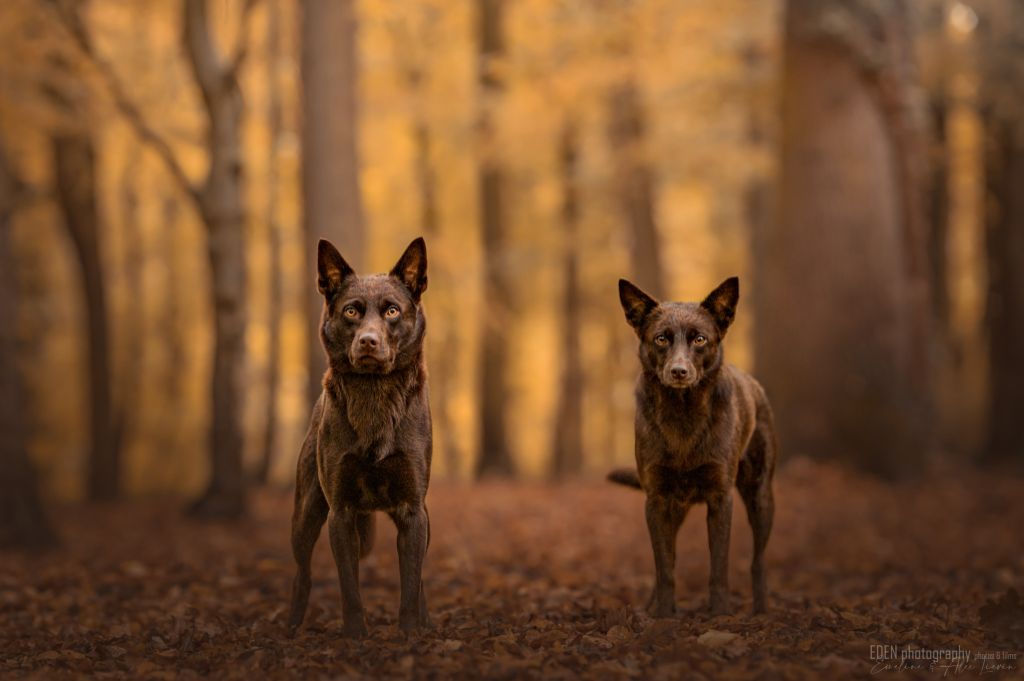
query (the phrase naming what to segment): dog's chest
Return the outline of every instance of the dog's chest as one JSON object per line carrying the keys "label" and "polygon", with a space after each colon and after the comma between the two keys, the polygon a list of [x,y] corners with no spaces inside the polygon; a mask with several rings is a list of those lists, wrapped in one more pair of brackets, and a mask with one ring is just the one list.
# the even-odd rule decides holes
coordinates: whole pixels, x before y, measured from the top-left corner
{"label": "dog's chest", "polygon": [[325,475],[330,481],[329,487],[332,491],[331,504],[363,510],[390,510],[405,504],[415,504],[420,500],[422,485],[420,472],[408,456],[401,454],[394,454],[378,462],[358,453],[341,454],[335,461],[325,460]]}
{"label": "dog's chest", "polygon": [[656,450],[660,450],[659,462],[683,471],[689,471],[706,464],[723,462],[733,458],[742,437],[734,403],[724,391],[717,390],[707,399],[655,399],[651,401],[652,408],[644,411],[647,430],[657,443]]}
{"label": "dog's chest", "polygon": [[670,497],[687,504],[704,502],[731,487],[727,465],[716,462],[709,462],[690,468],[677,467],[671,464],[656,464],[648,468],[646,489],[651,493],[661,496]]}
{"label": "dog's chest", "polygon": [[399,426],[407,414],[405,401],[392,398],[383,400],[364,400],[354,409],[354,400],[332,400],[325,411],[318,438],[318,459],[321,484],[331,506],[356,508],[362,510],[390,510],[405,504],[418,504],[426,491],[425,459],[420,441],[409,434],[411,426]]}
{"label": "dog's chest", "polygon": [[640,431],[643,476],[647,492],[671,497],[688,504],[703,502],[731,487],[731,453],[734,443],[728,424],[728,410],[716,412],[711,410],[689,411],[681,404],[659,404],[657,408],[648,412]]}

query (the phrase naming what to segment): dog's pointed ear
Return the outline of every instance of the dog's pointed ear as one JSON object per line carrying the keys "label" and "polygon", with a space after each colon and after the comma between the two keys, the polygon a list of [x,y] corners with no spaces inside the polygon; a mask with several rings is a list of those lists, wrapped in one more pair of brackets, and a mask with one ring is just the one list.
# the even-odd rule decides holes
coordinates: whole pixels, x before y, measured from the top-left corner
{"label": "dog's pointed ear", "polygon": [[624,279],[619,279],[619,293],[620,301],[628,323],[635,329],[639,330],[647,316],[657,307],[658,302],[635,285]]}
{"label": "dog's pointed ear", "polygon": [[328,299],[337,292],[345,279],[355,274],[353,270],[344,259],[336,248],[328,240],[320,239],[318,243],[317,265],[318,273],[318,290]]}
{"label": "dog's pointed ear", "polygon": [[411,242],[390,273],[404,284],[412,294],[413,300],[418,303],[422,294],[427,289],[427,258],[425,242],[421,236]]}
{"label": "dog's pointed ear", "polygon": [[709,294],[701,304],[701,307],[708,311],[713,318],[721,333],[725,333],[733,321],[739,298],[739,277],[730,277],[724,281]]}

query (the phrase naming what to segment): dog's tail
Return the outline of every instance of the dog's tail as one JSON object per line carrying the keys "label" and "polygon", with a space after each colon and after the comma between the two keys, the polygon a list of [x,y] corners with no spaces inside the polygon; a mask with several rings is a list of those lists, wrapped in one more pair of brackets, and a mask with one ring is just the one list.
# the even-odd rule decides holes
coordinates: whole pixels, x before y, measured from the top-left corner
{"label": "dog's tail", "polygon": [[642,489],[642,487],[637,472],[632,469],[619,468],[615,469],[608,473],[607,478],[609,481],[637,489]]}
{"label": "dog's tail", "polygon": [[375,535],[375,514],[371,512],[357,516],[356,522],[359,541],[359,558],[363,558],[367,556],[373,548]]}

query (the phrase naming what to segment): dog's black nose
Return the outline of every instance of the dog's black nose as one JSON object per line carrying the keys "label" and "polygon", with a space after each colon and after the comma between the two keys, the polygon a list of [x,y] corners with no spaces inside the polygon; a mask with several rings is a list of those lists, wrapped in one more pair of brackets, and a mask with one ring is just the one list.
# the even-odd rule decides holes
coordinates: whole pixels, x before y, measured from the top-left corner
{"label": "dog's black nose", "polygon": [[376,334],[370,333],[361,334],[358,339],[359,347],[362,349],[368,349],[373,350],[377,348],[379,344],[379,338]]}
{"label": "dog's black nose", "polygon": [[673,379],[680,380],[685,379],[688,375],[688,371],[686,367],[682,366],[676,366],[671,368],[671,374]]}

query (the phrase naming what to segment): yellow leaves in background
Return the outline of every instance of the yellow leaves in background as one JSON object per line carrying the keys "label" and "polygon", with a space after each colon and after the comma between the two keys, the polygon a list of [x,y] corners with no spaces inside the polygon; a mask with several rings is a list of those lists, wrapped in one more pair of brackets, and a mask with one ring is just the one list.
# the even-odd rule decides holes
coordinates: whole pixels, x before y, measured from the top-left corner
{"label": "yellow leaves in background", "polygon": [[[566,247],[579,250],[583,304],[586,470],[632,461],[632,386],[636,365],[633,338],[620,313],[614,282],[629,273],[628,238],[614,193],[615,171],[607,140],[608,91],[627,77],[637,82],[649,132],[642,153],[653,165],[662,261],[673,297],[697,299],[727,275],[749,273],[747,191],[770,176],[780,3],[755,0],[644,1],[628,4],[591,0],[506,2],[505,58],[491,66],[504,82],[495,107],[497,126],[494,149],[508,170],[508,245],[503,255],[514,278],[508,405],[514,457],[525,476],[543,475],[550,454],[559,363],[561,256]],[[360,178],[367,222],[369,270],[389,269],[407,242],[424,231],[417,163],[417,129],[429,136],[428,163],[436,181],[437,231],[427,236],[431,282],[427,297],[430,357],[452,354],[446,390],[452,432],[435,428],[436,453],[454,441],[461,460],[455,464],[435,455],[435,475],[467,476],[476,455],[478,345],[481,271],[476,166],[479,156],[475,4],[428,0],[401,3],[369,0],[359,3]],[[116,381],[123,383],[128,334],[139,327],[144,336],[139,365],[144,384],[125,454],[127,492],[197,491],[206,476],[211,322],[204,235],[192,207],[104,99],[102,88],[91,88],[88,104],[100,149],[100,177]],[[247,109],[244,135],[248,217],[249,315],[245,424],[249,454],[255,457],[263,423],[269,336],[268,219],[281,224],[284,291],[277,451],[272,477],[287,481],[307,422],[304,296],[312,282],[301,234],[299,79],[296,6],[281,3],[283,54],[276,65],[266,63],[267,7],[256,7],[242,84]],[[78,495],[85,438],[83,344],[70,259],[51,210],[38,209],[19,218],[17,242],[31,286],[23,324],[37,338],[39,362],[31,362],[30,389],[40,428],[33,448],[51,492],[66,497]],[[145,116],[169,139],[191,176],[198,177],[205,161],[199,99],[180,53],[179,3],[93,0],[87,17],[99,51],[111,61]],[[29,0],[2,4],[0,27],[4,91],[28,92],[35,76],[12,77],[24,64],[40,64],[49,47],[21,38],[25,20],[61,34]],[[575,244],[563,238],[558,137],[570,117],[579,129],[580,226]],[[728,347],[732,360],[748,366],[752,309],[746,297]],[[237,2],[210,4],[222,51],[239,36]],[[284,101],[284,134],[272,156],[267,118],[271,72]],[[41,137],[19,149],[19,163],[44,184],[48,171]],[[129,244],[136,229],[142,268],[137,290],[128,283]],[[42,133],[51,124],[26,103],[19,124]],[[4,132],[16,131],[9,96],[0,105]],[[124,209],[128,187],[139,199],[133,213]],[[266,213],[271,189],[278,199],[275,216]],[[273,162],[277,184],[268,184]]]}

